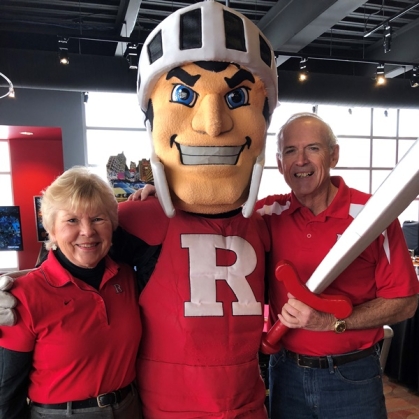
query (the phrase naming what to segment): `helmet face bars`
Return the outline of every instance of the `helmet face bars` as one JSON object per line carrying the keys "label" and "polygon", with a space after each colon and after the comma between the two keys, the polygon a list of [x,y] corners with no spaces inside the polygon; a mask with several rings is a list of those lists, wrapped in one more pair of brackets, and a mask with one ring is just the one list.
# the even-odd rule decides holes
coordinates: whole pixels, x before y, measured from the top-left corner
{"label": "helmet face bars", "polygon": [[[156,84],[161,77],[172,69],[194,62],[207,61],[214,61],[238,64],[260,78],[265,85],[268,104],[269,120],[277,104],[277,72],[274,53],[268,41],[255,24],[241,14],[223,5],[212,0],[207,0],[176,11],[163,20],[151,33],[145,42],[140,55],[138,71],[137,88],[138,98],[142,111],[146,114],[149,104],[150,97]],[[157,190],[157,194],[167,215],[174,216],[174,209],[170,199],[167,181],[164,174],[164,168],[153,149],[151,161]],[[249,198],[244,206],[244,216],[250,216],[256,199],[264,163],[264,149],[254,166],[249,195],[254,195]],[[146,126],[152,137],[150,123],[146,122]]]}

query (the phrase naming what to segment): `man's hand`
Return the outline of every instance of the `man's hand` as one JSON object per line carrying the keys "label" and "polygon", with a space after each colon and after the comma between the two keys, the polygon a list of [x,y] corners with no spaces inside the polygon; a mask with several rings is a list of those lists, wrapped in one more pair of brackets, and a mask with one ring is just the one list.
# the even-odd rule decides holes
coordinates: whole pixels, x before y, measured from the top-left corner
{"label": "man's hand", "polygon": [[128,201],[131,201],[144,200],[149,196],[157,195],[156,194],[156,188],[152,185],[148,184],[143,187],[139,189],[128,197]]}
{"label": "man's hand", "polygon": [[9,276],[5,275],[0,277],[0,326],[12,326],[16,324],[16,315],[13,309],[16,305],[17,302],[13,295],[6,291],[10,290],[13,286],[14,279]]}
{"label": "man's hand", "polygon": [[328,331],[332,330],[335,319],[333,315],[328,313],[317,311],[304,303],[296,299],[290,294],[288,294],[289,301],[283,306],[281,314],[277,315],[283,325],[289,328],[302,328],[314,331]]}

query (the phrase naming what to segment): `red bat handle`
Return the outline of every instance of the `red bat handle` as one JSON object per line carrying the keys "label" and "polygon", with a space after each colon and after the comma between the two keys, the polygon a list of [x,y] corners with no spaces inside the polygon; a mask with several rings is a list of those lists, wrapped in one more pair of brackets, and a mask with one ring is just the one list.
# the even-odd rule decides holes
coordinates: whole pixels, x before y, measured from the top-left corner
{"label": "red bat handle", "polygon": [[277,320],[267,333],[263,333],[260,347],[260,351],[265,354],[273,354],[278,352],[281,348],[280,341],[282,337],[289,329],[284,325],[278,320]]}
{"label": "red bat handle", "polygon": [[[319,295],[313,293],[301,282],[297,273],[293,265],[287,261],[282,261],[278,263],[275,271],[276,279],[283,282],[287,290],[296,298],[318,311],[331,313],[337,318],[347,318],[352,312],[352,304],[349,298],[345,296],[319,294]],[[282,337],[289,329],[278,320],[267,333],[263,334],[260,349],[261,353],[270,354],[278,352],[280,348],[280,341]]]}

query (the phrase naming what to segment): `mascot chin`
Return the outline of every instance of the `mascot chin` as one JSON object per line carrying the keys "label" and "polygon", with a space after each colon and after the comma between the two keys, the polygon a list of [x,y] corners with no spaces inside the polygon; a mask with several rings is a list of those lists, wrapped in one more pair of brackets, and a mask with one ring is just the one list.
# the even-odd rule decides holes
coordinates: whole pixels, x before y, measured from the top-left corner
{"label": "mascot chin", "polygon": [[259,372],[258,354],[263,328],[265,254],[270,248],[269,233],[261,216],[253,212],[263,168],[266,136],[269,121],[277,102],[277,73],[273,51],[265,37],[253,23],[241,14],[217,2],[205,1],[176,11],[159,24],[146,40],[139,61],[138,96],[152,145],[151,161],[158,199],[153,197],[143,201],[127,201],[119,205],[119,221],[122,228],[152,246],[161,245],[161,252],[153,272],[139,297],[143,324],[143,332],[138,361],[138,380],[144,419],[266,419],[265,386]]}

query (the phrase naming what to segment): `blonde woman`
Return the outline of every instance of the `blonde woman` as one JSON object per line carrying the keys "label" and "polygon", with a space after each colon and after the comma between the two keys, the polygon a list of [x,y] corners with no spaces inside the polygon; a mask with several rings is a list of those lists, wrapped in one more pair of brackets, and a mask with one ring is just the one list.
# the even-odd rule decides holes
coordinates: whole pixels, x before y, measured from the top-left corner
{"label": "blonde woman", "polygon": [[2,327],[0,342],[0,419],[30,418],[34,419],[47,418],[62,419],[70,417],[81,419],[135,419],[141,417],[137,390],[134,385],[136,358],[142,331],[133,271],[130,267],[118,264],[108,256],[113,232],[117,226],[117,202],[109,185],[99,177],[83,167],[74,167],[57,178],[43,193],[41,208],[44,226],[50,237],[46,245],[49,251],[48,258],[41,266],[15,281],[12,293],[17,300],[18,325],[12,328]]}

